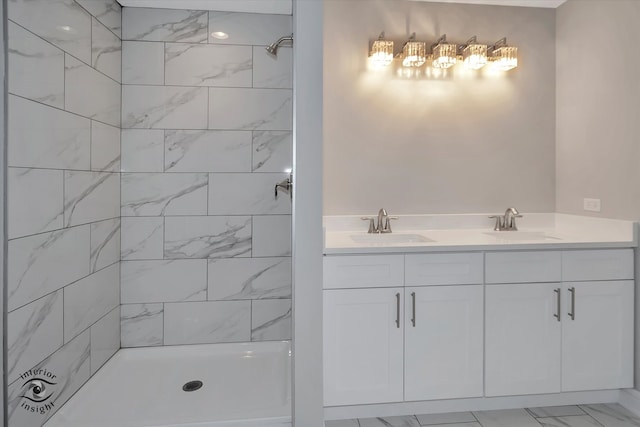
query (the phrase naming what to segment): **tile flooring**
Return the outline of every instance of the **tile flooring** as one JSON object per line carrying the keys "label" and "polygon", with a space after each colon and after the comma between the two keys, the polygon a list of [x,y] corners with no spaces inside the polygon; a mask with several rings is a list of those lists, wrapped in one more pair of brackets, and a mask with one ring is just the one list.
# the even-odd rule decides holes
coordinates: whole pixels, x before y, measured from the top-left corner
{"label": "tile flooring", "polygon": [[640,427],[640,417],[632,413],[618,404],[595,404],[593,405],[567,406],[546,407],[489,411],[484,411],[423,415],[329,421],[325,423],[325,427],[482,427],[628,427]]}

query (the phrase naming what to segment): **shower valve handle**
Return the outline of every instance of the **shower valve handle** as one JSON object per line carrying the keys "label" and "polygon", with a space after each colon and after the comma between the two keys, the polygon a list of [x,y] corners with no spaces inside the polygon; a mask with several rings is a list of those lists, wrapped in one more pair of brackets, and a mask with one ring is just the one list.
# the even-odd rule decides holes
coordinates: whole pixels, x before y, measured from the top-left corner
{"label": "shower valve handle", "polygon": [[276,199],[278,196],[278,190],[279,188],[289,193],[289,194],[292,199],[293,191],[292,193],[293,185],[293,174],[290,174],[289,178],[286,179],[276,184],[275,183],[274,191]]}

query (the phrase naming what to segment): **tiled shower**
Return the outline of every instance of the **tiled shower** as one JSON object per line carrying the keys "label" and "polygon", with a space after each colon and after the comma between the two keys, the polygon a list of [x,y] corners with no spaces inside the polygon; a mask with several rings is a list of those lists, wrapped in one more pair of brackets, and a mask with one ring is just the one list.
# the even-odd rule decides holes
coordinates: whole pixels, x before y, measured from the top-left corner
{"label": "tiled shower", "polygon": [[[114,0],[9,0],[8,238],[8,367],[10,427],[41,425],[54,411],[39,415],[20,406],[21,374],[38,367],[55,372],[58,378],[56,408],[63,404],[121,347],[275,340],[291,339],[291,203],[287,193],[274,198],[273,185],[287,177],[292,164],[292,49],[280,48],[277,59],[268,55],[263,47],[291,32],[291,16],[156,9],[121,8]],[[217,30],[231,35],[221,41],[210,34]]]}

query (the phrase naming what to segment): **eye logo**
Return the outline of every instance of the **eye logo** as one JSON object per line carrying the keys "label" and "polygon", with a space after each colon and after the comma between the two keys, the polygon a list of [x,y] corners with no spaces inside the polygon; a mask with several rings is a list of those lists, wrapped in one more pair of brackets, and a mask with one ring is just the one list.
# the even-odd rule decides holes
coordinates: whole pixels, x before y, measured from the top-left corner
{"label": "eye logo", "polygon": [[24,393],[21,397],[29,400],[35,403],[41,403],[46,401],[52,396],[52,392],[48,390],[49,386],[57,385],[42,378],[35,378],[26,382],[22,387],[26,389]]}

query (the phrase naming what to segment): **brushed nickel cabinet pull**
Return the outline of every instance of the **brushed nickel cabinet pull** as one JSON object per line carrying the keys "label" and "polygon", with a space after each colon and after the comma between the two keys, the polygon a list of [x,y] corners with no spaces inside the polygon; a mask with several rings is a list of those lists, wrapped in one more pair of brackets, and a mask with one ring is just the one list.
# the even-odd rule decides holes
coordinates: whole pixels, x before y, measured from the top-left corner
{"label": "brushed nickel cabinet pull", "polygon": [[561,292],[560,288],[556,288],[558,289],[554,289],[554,291],[557,295],[557,307],[556,314],[554,314],[554,317],[556,317],[558,322],[562,321],[561,320],[560,316],[561,298]]}
{"label": "brushed nickel cabinet pull", "polygon": [[397,309],[396,324],[397,328],[400,328],[400,293],[396,293],[396,303]]}
{"label": "brushed nickel cabinet pull", "polygon": [[575,320],[575,287],[572,287],[568,289],[571,294],[571,310],[568,314],[571,319],[571,320]]}
{"label": "brushed nickel cabinet pull", "polygon": [[413,292],[411,293],[412,301],[412,320],[411,318],[412,326],[415,327],[416,325],[416,296],[415,292]]}

